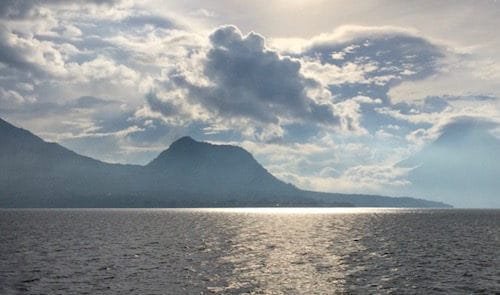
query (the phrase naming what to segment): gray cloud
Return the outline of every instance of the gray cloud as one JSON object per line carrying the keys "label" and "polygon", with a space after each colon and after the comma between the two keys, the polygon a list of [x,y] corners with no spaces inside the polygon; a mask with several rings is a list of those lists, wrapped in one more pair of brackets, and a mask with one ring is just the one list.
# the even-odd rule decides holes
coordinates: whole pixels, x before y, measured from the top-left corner
{"label": "gray cloud", "polygon": [[425,77],[433,73],[436,69],[436,61],[443,57],[442,49],[434,44],[423,38],[415,36],[389,32],[383,35],[375,35],[357,36],[351,40],[339,43],[333,40],[315,43],[300,55],[318,58],[323,63],[334,64],[338,66],[342,66],[349,62],[360,63],[365,63],[372,62],[377,68],[367,74],[368,77],[392,75],[399,78],[413,79],[417,79]]}
{"label": "gray cloud", "polygon": [[43,116],[48,116],[58,114],[63,114],[84,109],[93,110],[114,105],[115,107],[118,103],[117,101],[104,99],[92,96],[83,96],[78,98],[66,101],[62,103],[48,102],[38,102],[26,103],[22,105],[22,108],[19,107],[15,108],[9,108],[4,106],[0,106],[0,113],[8,113],[11,115],[16,115],[22,117],[30,117],[34,116],[38,117]]}
{"label": "gray cloud", "polygon": [[65,107],[74,108],[91,108],[103,106],[108,105],[115,104],[118,102],[111,100],[109,100],[91,96],[82,96],[73,101],[69,102],[64,105]]}
{"label": "gray cloud", "polygon": [[319,103],[308,95],[307,91],[321,87],[315,80],[304,77],[300,72],[301,65],[299,61],[286,57],[281,56],[276,52],[265,48],[265,38],[253,32],[244,37],[236,27],[226,26],[218,29],[209,36],[210,48],[203,63],[203,75],[210,81],[210,86],[200,86],[190,82],[183,73],[171,72],[169,79],[176,86],[188,90],[188,97],[219,116],[249,118],[264,123],[278,123],[282,117],[325,124],[337,124],[338,120],[330,103]]}
{"label": "gray cloud", "polygon": [[55,0],[2,0],[0,3],[0,18],[13,19],[18,19],[31,17],[37,15],[36,8],[44,5],[60,5],[83,4],[97,4],[99,5],[106,4],[110,5],[122,1],[120,0]]}
{"label": "gray cloud", "polygon": [[165,116],[170,116],[175,115],[178,111],[175,107],[174,105],[167,101],[164,101],[160,100],[154,92],[149,92],[145,97],[146,101],[151,109],[152,110],[160,113]]}
{"label": "gray cloud", "polygon": [[[473,132],[478,130],[482,132],[480,136],[487,137],[492,140],[495,139],[490,134],[486,133],[491,130],[498,127],[500,123],[484,118],[473,117],[467,116],[460,116],[452,119],[447,123],[440,127],[437,131],[440,135],[439,139],[444,143],[453,142],[459,139],[463,139],[465,135],[469,135]],[[488,143],[488,140],[477,140],[479,138],[474,138],[477,142],[474,143],[484,145]],[[500,146],[498,140],[495,140],[497,147]],[[500,153],[500,150],[496,151]]]}
{"label": "gray cloud", "polygon": [[342,97],[350,97],[362,94],[383,99],[384,103],[388,101],[387,94],[390,88],[404,81],[417,80],[423,79],[436,73],[440,67],[440,62],[445,56],[443,48],[422,37],[404,31],[392,29],[383,30],[372,28],[346,28],[346,32],[321,39],[313,42],[301,52],[293,55],[297,57],[315,60],[324,65],[334,65],[347,71],[343,72],[348,74],[350,68],[363,74],[354,79],[330,84],[331,92]]}
{"label": "gray cloud", "polygon": [[9,18],[22,18],[27,16],[35,4],[35,1],[24,1],[10,0],[0,1],[0,17]]}
{"label": "gray cloud", "polygon": [[126,18],[122,21],[122,24],[127,26],[134,27],[138,27],[146,25],[151,25],[155,27],[160,28],[167,29],[179,26],[171,20],[167,18],[161,16],[155,15],[133,15]]}
{"label": "gray cloud", "polygon": [[21,51],[8,43],[8,35],[10,32],[4,25],[0,24],[0,62],[12,68],[23,70],[32,70],[39,71],[40,69],[35,65],[29,62]]}
{"label": "gray cloud", "polygon": [[7,26],[0,22],[0,65],[6,65],[9,69],[9,76],[15,74],[26,79],[32,80],[33,76],[46,78],[47,77],[63,71],[64,62],[63,53],[59,50],[54,43],[48,42],[44,43],[36,38],[33,34],[26,34],[19,32],[13,27]]}
{"label": "gray cloud", "polygon": [[[382,104],[368,104],[361,106],[361,122],[363,127],[371,133],[378,131],[382,126],[392,124],[404,125],[409,128],[415,128],[404,122],[398,121],[385,114],[381,114],[375,110],[382,105],[398,109],[404,112],[409,112],[416,107],[406,103],[393,105],[388,96],[389,91],[397,85],[405,81],[421,80],[431,76],[439,71],[445,56],[445,48],[411,32],[399,28],[341,27],[334,34],[321,36],[313,40],[303,49],[299,52],[290,55],[318,64],[315,68],[324,69],[325,73],[314,74],[315,76],[328,75],[332,70],[329,66],[340,72],[332,79],[325,79],[329,89],[337,101],[344,101],[349,100],[359,95],[380,99]],[[425,112],[440,111],[447,107],[447,102],[440,98],[429,98],[425,105]]]}

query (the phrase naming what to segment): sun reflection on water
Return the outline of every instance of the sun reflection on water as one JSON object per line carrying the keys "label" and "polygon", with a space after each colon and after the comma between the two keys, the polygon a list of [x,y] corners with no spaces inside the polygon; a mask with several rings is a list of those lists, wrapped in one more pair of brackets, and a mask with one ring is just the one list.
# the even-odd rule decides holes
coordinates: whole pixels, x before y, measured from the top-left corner
{"label": "sun reflection on water", "polygon": [[353,214],[376,213],[386,213],[406,211],[412,211],[416,209],[388,208],[359,208],[329,207],[328,208],[322,207],[250,207],[246,208],[207,208],[187,209],[200,212],[229,213],[269,214]]}

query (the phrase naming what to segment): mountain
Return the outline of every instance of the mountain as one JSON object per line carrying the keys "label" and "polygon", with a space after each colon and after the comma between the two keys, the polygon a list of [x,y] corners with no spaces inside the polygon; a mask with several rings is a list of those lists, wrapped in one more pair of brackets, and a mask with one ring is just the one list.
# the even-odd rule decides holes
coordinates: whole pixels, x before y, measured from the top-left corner
{"label": "mountain", "polygon": [[415,168],[408,174],[408,179],[412,184],[407,193],[413,195],[424,195],[463,207],[500,207],[500,163],[500,140],[490,132],[494,125],[469,118],[460,118],[442,128],[440,136],[436,140],[425,147],[421,151],[410,158],[400,163],[401,166]]}
{"label": "mountain", "polygon": [[90,158],[79,155],[57,144],[46,142],[25,130],[17,128],[0,119],[0,206],[40,207],[75,206],[86,205],[89,200],[85,198],[114,194],[127,194],[136,192],[138,183],[145,178],[139,174],[140,166],[107,164]]}
{"label": "mountain", "polygon": [[283,183],[272,175],[257,162],[250,153],[240,147],[228,145],[216,145],[196,141],[189,137],[183,137],[176,141],[166,150],[145,167],[154,171],[181,187],[188,187],[196,183],[197,190],[216,193],[222,188],[233,195],[243,191],[251,191],[261,194],[269,191],[291,193],[298,191],[291,185]]}
{"label": "mountain", "polygon": [[447,207],[442,203],[409,198],[395,198],[379,196],[320,193],[301,190],[276,178],[258,163],[249,152],[239,147],[227,145],[216,145],[196,141],[189,137],[182,137],[174,143],[146,166],[132,165],[110,164],[77,154],[55,143],[49,143],[27,131],[16,127],[0,119],[0,207],[214,207],[233,206],[237,207],[252,206],[353,206],[376,207]]}

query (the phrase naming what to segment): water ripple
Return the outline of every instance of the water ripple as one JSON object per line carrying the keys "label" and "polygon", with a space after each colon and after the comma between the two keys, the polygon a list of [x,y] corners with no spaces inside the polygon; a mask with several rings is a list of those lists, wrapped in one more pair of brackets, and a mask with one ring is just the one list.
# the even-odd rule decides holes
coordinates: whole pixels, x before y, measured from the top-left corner
{"label": "water ripple", "polygon": [[380,209],[271,209],[103,210],[0,210],[0,294],[299,294],[366,293],[445,294],[500,293],[500,210],[402,210]]}

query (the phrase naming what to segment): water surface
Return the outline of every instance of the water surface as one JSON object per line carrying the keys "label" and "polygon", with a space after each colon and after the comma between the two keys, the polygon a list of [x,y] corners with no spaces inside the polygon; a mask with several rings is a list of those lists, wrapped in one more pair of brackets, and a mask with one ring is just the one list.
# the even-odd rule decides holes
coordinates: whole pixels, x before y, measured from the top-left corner
{"label": "water surface", "polygon": [[500,210],[440,210],[323,208],[309,209],[294,208],[260,209],[104,209],[0,210],[0,294],[239,294],[244,293],[269,294],[396,293],[449,293],[460,294],[500,292]]}

